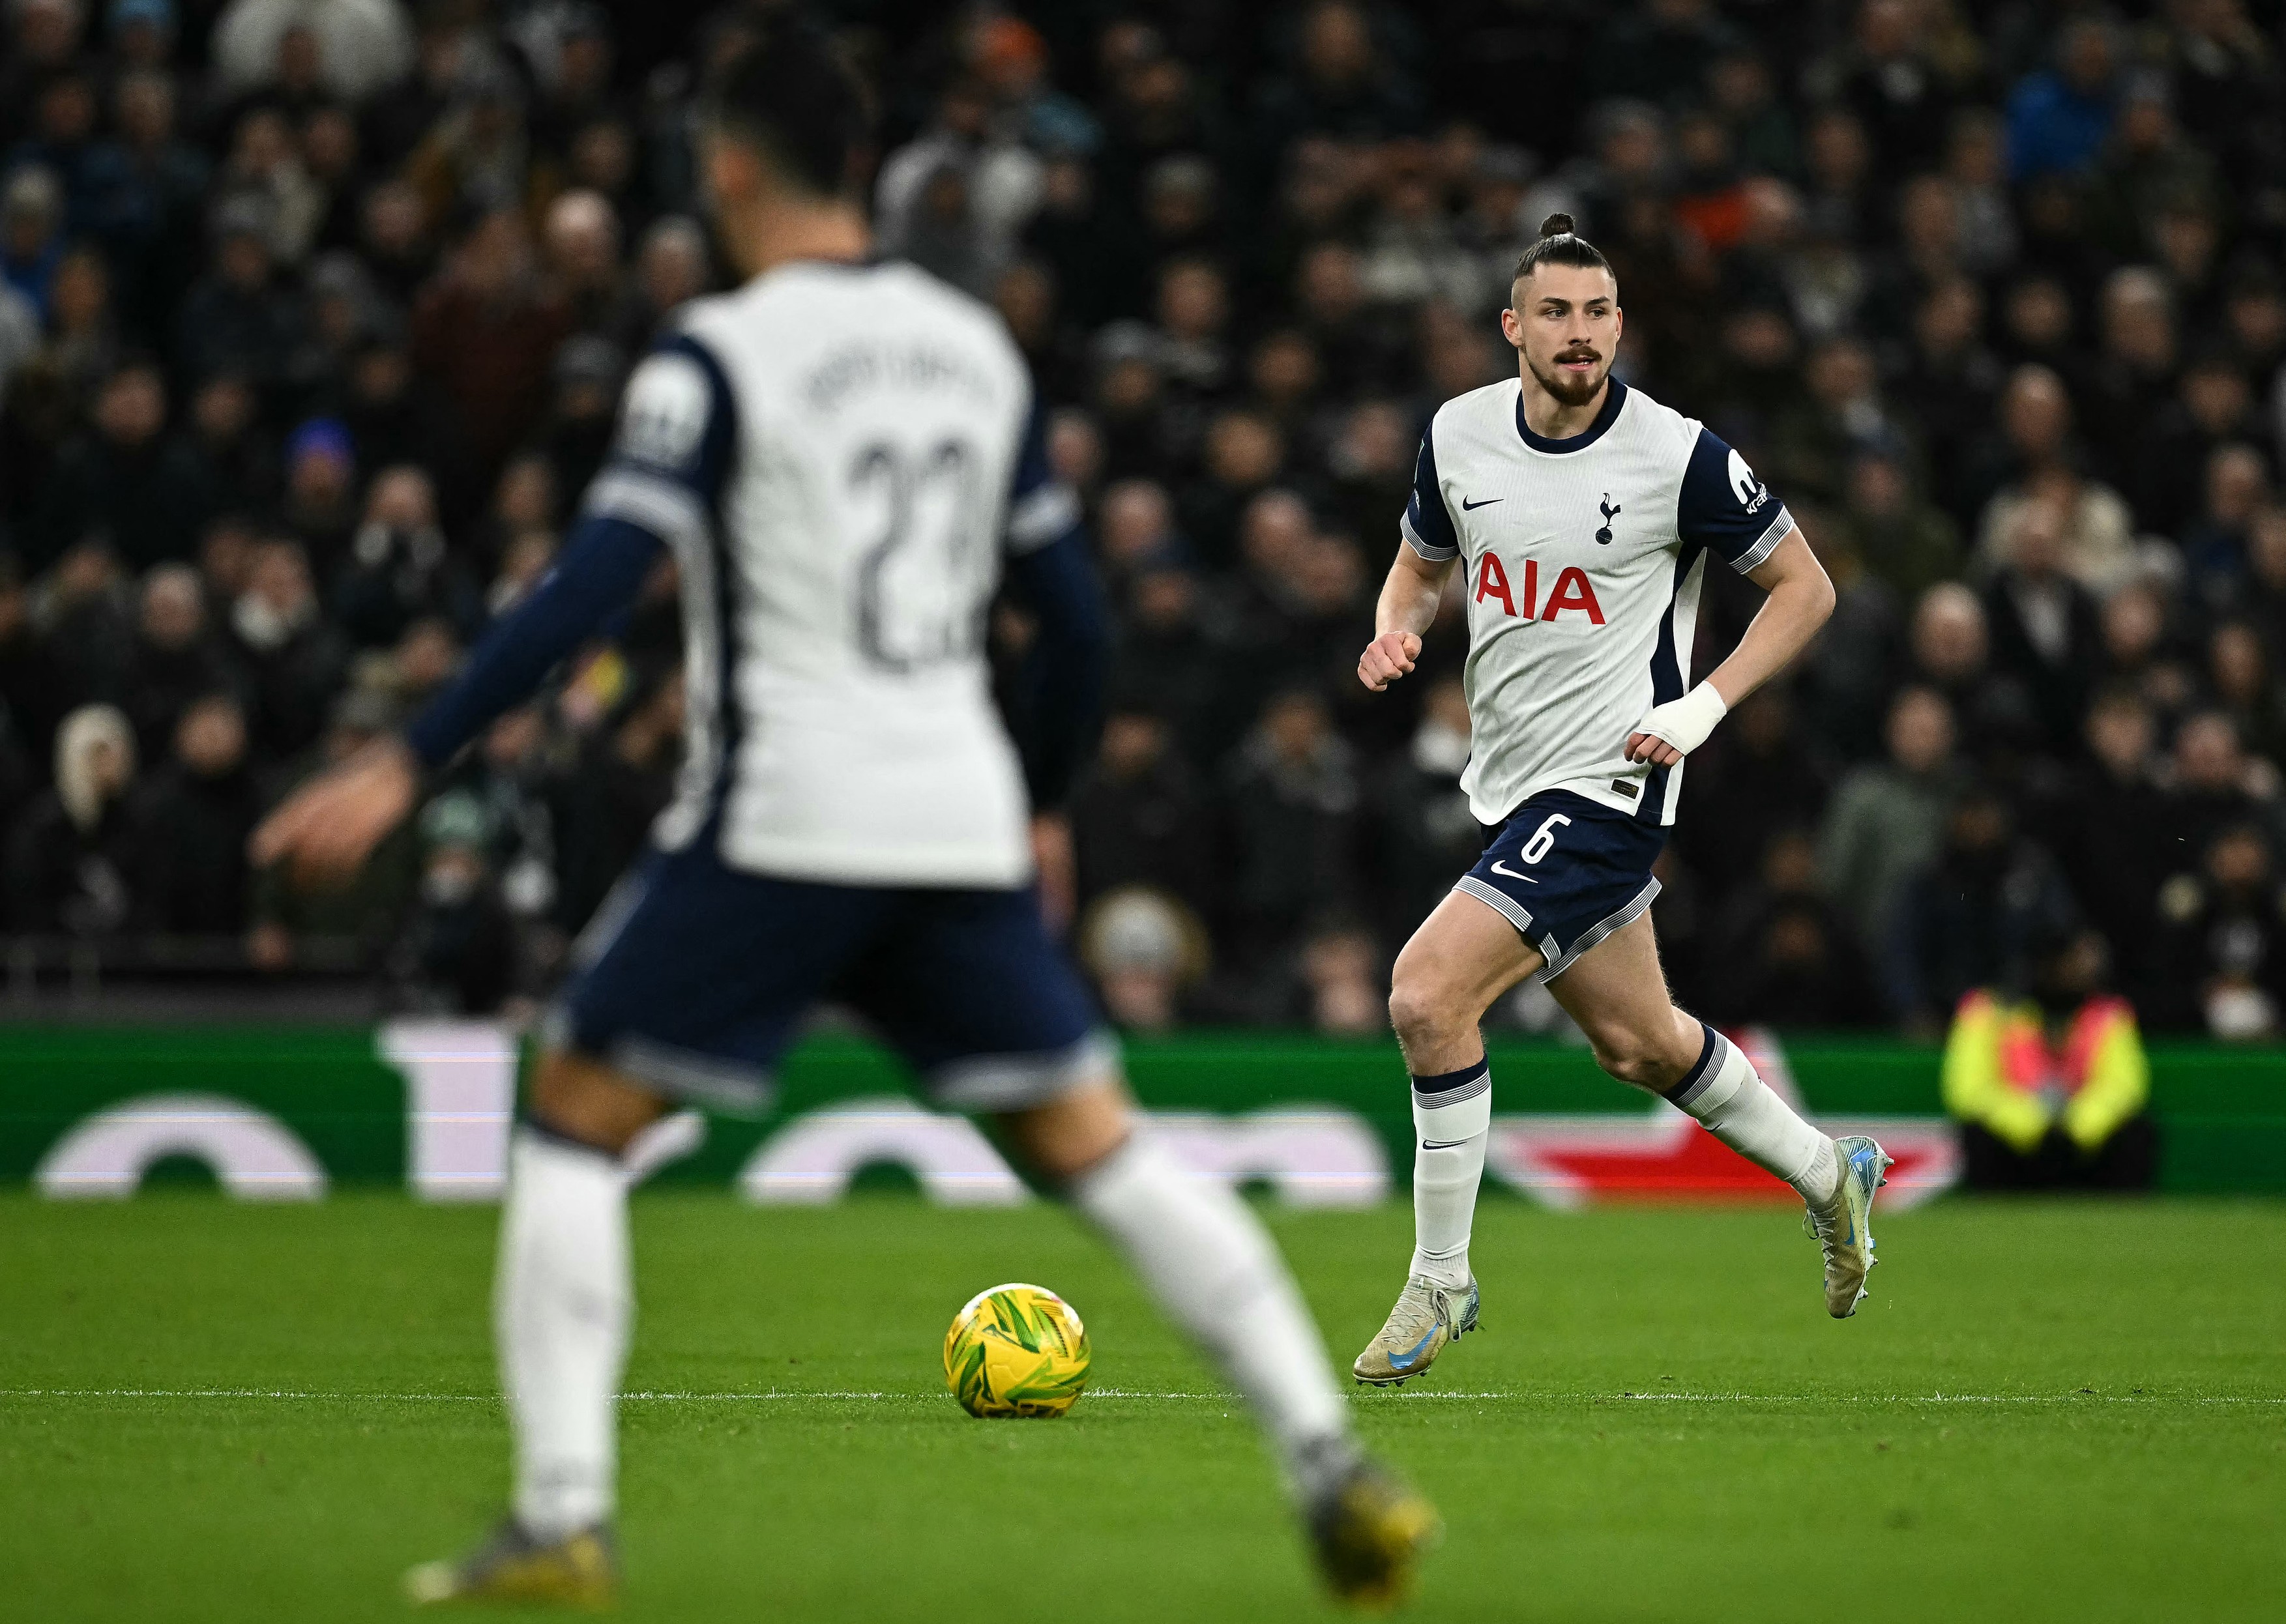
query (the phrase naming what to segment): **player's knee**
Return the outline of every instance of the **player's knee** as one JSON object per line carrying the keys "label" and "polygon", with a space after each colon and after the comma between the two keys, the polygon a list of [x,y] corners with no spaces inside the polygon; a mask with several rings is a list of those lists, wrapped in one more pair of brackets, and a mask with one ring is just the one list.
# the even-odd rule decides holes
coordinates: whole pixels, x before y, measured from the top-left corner
{"label": "player's knee", "polygon": [[1002,1131],[1022,1163],[1032,1172],[1053,1185],[1067,1182],[1100,1165],[1124,1144],[1135,1127],[1135,1112],[1123,1080],[1114,1072],[1090,1078],[1040,1106],[1003,1115],[999,1119]]}
{"label": "player's knee", "polygon": [[660,1115],[665,1106],[658,1095],[624,1077],[603,1063],[567,1050],[550,1050],[542,1054],[533,1072],[528,1108],[532,1119],[551,1132],[615,1155],[622,1153],[638,1134]]}
{"label": "player's knee", "polygon": [[1432,976],[1408,971],[1401,959],[1392,981],[1389,1008],[1391,1023],[1401,1043],[1411,1048],[1431,1045],[1474,1026],[1476,1013],[1463,1008],[1462,1001]]}

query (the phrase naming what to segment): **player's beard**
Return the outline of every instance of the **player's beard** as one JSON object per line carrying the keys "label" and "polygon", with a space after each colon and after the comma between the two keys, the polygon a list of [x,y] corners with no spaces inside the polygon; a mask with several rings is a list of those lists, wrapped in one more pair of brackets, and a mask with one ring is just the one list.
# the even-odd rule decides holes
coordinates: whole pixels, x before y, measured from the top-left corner
{"label": "player's beard", "polygon": [[1555,359],[1557,363],[1567,359],[1588,359],[1602,362],[1588,374],[1577,374],[1564,371],[1553,364],[1545,369],[1527,354],[1525,361],[1537,382],[1551,396],[1566,406],[1581,406],[1593,398],[1604,383],[1609,373],[1609,362],[1589,350],[1569,350]]}

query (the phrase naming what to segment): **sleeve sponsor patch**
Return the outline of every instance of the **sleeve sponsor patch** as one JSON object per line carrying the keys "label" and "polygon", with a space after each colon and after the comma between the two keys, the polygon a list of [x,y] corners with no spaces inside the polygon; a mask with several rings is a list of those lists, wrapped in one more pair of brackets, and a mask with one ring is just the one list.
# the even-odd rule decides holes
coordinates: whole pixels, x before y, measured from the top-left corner
{"label": "sleeve sponsor patch", "polygon": [[1684,542],[1707,548],[1743,574],[1760,566],[1793,527],[1791,515],[1738,451],[1702,428],[1690,453],[1677,500],[1677,532]]}
{"label": "sleeve sponsor patch", "polygon": [[1738,450],[1732,447],[1728,453],[1727,468],[1730,487],[1746,513],[1752,514],[1760,510],[1769,501],[1770,493]]}
{"label": "sleeve sponsor patch", "polygon": [[710,415],[712,390],[709,379],[698,363],[687,355],[669,352],[651,355],[638,366],[626,388],[615,453],[631,461],[676,472],[690,472],[698,460]]}

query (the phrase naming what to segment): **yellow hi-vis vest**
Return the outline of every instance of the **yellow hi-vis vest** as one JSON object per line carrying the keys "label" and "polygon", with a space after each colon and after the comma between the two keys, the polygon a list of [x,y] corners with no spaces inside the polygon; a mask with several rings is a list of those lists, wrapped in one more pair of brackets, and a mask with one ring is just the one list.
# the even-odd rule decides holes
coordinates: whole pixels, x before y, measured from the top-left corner
{"label": "yellow hi-vis vest", "polygon": [[2075,1014],[2060,1048],[2050,1049],[2039,1006],[2029,1001],[2012,1005],[1981,989],[1964,997],[1957,1011],[1943,1060],[1942,1089],[1946,1109],[1959,1120],[1981,1124],[2021,1152],[2031,1152],[2058,1121],[2082,1150],[2093,1151],[2145,1107],[2148,1098],[2148,1067],[2131,1005],[2112,996],[2091,999]]}

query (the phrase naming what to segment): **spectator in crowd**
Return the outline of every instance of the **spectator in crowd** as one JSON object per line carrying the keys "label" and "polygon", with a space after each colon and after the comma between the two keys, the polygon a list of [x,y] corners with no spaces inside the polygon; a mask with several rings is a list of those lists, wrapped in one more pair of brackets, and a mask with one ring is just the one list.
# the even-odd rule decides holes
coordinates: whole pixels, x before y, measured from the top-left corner
{"label": "spectator in crowd", "polygon": [[239,676],[209,629],[203,585],[197,571],[187,564],[169,564],[151,570],[142,584],[135,643],[123,689],[122,706],[136,730],[141,760],[162,762],[175,745],[177,724],[190,705],[212,695],[235,693]]}
{"label": "spectator in crowd", "polygon": [[230,608],[230,632],[239,659],[248,674],[253,696],[252,732],[258,752],[272,762],[294,759],[315,742],[348,669],[350,650],[346,635],[323,618],[303,547],[290,539],[276,538],[257,544],[247,570],[245,586]]}
{"label": "spectator in crowd", "polygon": [[2148,1068],[2132,1006],[2102,989],[2107,950],[2093,932],[2061,930],[2042,941],[2022,994],[1981,987],[1960,999],[1945,1045],[1941,1084],[1947,1109],[1960,1124],[1966,1183],[1975,1189],[2021,1189],[2066,1186],[2124,1189],[2148,1187],[2156,1171],[2156,1133],[2148,1115]]}
{"label": "spectator in crowd", "polygon": [[246,726],[239,701],[228,692],[211,692],[185,706],[171,734],[169,755],[137,808],[145,826],[157,836],[145,840],[138,850],[136,885],[143,929],[163,934],[236,937],[246,926],[250,889],[245,846],[264,806],[249,761]]}
{"label": "spectator in crowd", "polygon": [[300,302],[276,275],[276,226],[272,204],[259,194],[243,193],[228,197],[216,208],[209,225],[215,244],[210,270],[183,297],[174,354],[179,374],[195,381],[225,370],[239,373],[266,390],[281,385],[303,337],[303,313]]}
{"label": "spectator in crowd", "polygon": [[344,425],[337,419],[311,418],[297,426],[285,442],[284,488],[278,511],[284,528],[303,543],[316,566],[330,573],[339,567],[359,520],[359,467],[355,447]]}
{"label": "spectator in crowd", "polygon": [[35,162],[15,167],[0,187],[0,279],[28,304],[35,317],[44,322],[50,312],[50,293],[54,273],[62,258],[65,201],[62,186],[53,171]]}
{"label": "spectator in crowd", "polygon": [[131,569],[190,556],[195,535],[210,510],[211,489],[193,446],[167,433],[167,399],[163,376],[155,364],[137,359],[122,366],[104,382],[96,399],[91,432],[63,447],[51,478],[39,562],[47,562],[89,538],[102,538]]}
{"label": "spectator in crowd", "polygon": [[102,937],[125,930],[135,917],[137,898],[130,884],[146,843],[130,803],[137,768],[133,730],[125,715],[111,706],[95,705],[72,711],[57,731],[53,784],[31,804],[10,834],[7,855],[9,916],[12,928],[26,934]]}
{"label": "spectator in crowd", "polygon": [[1833,768],[1802,725],[1791,689],[1779,683],[1760,689],[1741,704],[1700,759],[1693,760],[1688,777],[1696,816],[1677,827],[1674,840],[1719,899],[1752,876],[1740,872],[1736,846],[1742,840],[1756,847],[1777,832],[1799,825],[1815,826],[1825,812],[1833,784]]}
{"label": "spectator in crowd", "polygon": [[227,93],[243,93],[275,83],[297,50],[310,54],[327,91],[353,104],[401,78],[412,66],[414,41],[406,12],[395,0],[232,0],[215,25],[212,49],[220,88]]}
{"label": "spectator in crowd", "polygon": [[1996,572],[1986,594],[1985,612],[1995,669],[2022,683],[2032,704],[2048,754],[2060,755],[2070,750],[2099,671],[2101,635],[2097,603],[2085,587],[2065,572],[2066,537],[2071,511],[2064,498],[2044,496],[2024,504],[2013,514],[2005,563]]}
{"label": "spectator in crowd", "polygon": [[1887,759],[1852,769],[1837,787],[1819,836],[1818,868],[1825,894],[1847,915],[1869,960],[1885,958],[1897,903],[1908,878],[1938,854],[1948,810],[1960,779],[1953,759],[1954,730],[1951,709],[1941,696],[1926,687],[1903,690],[1892,705],[1886,728]]}
{"label": "spectator in crowd", "polygon": [[477,795],[455,790],[430,801],[418,821],[422,865],[405,940],[397,949],[395,967],[415,1000],[457,1014],[490,1014],[499,1012],[515,987],[517,958],[514,918],[493,859],[494,823]]}
{"label": "spectator in crowd", "polygon": [[1781,825],[1765,844],[1758,879],[1735,888],[1722,911],[1722,921],[1707,937],[1700,982],[1709,1019],[1730,1021],[1759,1021],[1817,1028],[1845,1028],[1880,1023],[1885,1013],[1852,924],[1820,891],[1817,845],[1807,827]]}
{"label": "spectator in crowd", "polygon": [[1361,794],[1354,751],[1334,729],[1328,705],[1315,687],[1293,687],[1273,696],[1230,767],[1224,794],[1232,869],[1224,926],[1237,973],[1275,977],[1284,969],[1284,952],[1299,944],[1305,926],[1329,910],[1355,907],[1360,900],[1357,867]]}
{"label": "spectator in crowd", "polygon": [[467,425],[480,468],[493,471],[537,421],[545,405],[552,357],[557,345],[572,332],[572,307],[542,281],[525,224],[516,209],[502,207],[489,213],[473,228],[448,266],[422,292],[413,313],[413,354],[416,367],[437,382]]}
{"label": "spectator in crowd", "polygon": [[1074,794],[1070,816],[1078,855],[1078,902],[1083,910],[1109,890],[1144,886],[1175,898],[1197,913],[1212,903],[1213,812],[1205,787],[1198,783],[1178,750],[1170,724],[1148,703],[1139,698],[1114,703],[1107,718],[1095,766]]}
{"label": "spectator in crowd", "polygon": [[2154,974],[2155,1023],[2167,1029],[2202,1032],[2227,1040],[2272,1039],[2286,1029],[2286,895],[2276,875],[2273,844],[2265,828],[2252,822],[2225,824],[2202,844],[2197,870],[2175,876],[2162,888],[2158,904],[2162,921]]}
{"label": "spectator in crowd", "polygon": [[1931,689],[1946,701],[1954,721],[1956,740],[1966,760],[1990,779],[2014,783],[2041,745],[2042,720],[2033,691],[2016,672],[1994,668],[1985,602],[1959,582],[1942,582],[1929,589],[1915,610],[1907,650],[1907,680]]}
{"label": "spectator in crowd", "polygon": [[1113,889],[1096,899],[1082,918],[1076,934],[1080,959],[1094,981],[1108,1017],[1123,1029],[1161,1032],[1176,1025],[1185,1013],[1183,997],[1207,970],[1206,932],[1194,915],[1173,899],[1144,887]]}
{"label": "spectator in crowd", "polygon": [[1877,445],[1858,452],[1850,461],[1847,474],[1845,517],[1849,543],[1866,570],[1904,603],[1917,602],[1929,587],[1960,575],[1963,555],[1956,527],[1941,508],[1919,495],[1900,454]]}
{"label": "spectator in crowd", "polygon": [[2065,384],[2052,368],[2028,362],[2013,374],[2000,402],[2000,421],[2007,458],[1998,487],[1983,507],[1978,521],[1977,564],[1987,573],[2006,564],[2022,508],[2038,498],[2066,505],[2064,569],[2093,590],[2105,591],[2123,579],[2132,564],[2132,514],[2124,500],[2107,484],[2084,477],[2077,464],[2081,454],[2070,439],[2072,407]]}
{"label": "spectator in crowd", "polygon": [[416,466],[404,465],[379,471],[368,487],[365,514],[337,579],[333,618],[360,648],[394,644],[414,620],[435,616],[451,623],[464,638],[477,627],[482,614],[477,587],[463,562],[455,556],[439,526],[435,491],[428,476]]}
{"label": "spectator in crowd", "polygon": [[2090,710],[2085,727],[2086,760],[2063,781],[2038,832],[2058,860],[2085,916],[2104,942],[2121,944],[2108,956],[2116,984],[2140,990],[2153,966],[2148,962],[2161,884],[2170,871],[2169,806],[2154,772],[2156,727],[2150,706],[2135,690],[2117,685],[2104,690]]}
{"label": "spectator in crowd", "polygon": [[[1784,8],[1628,3],[1533,33],[1535,97],[1491,97],[1483,64],[1517,59],[1500,7],[1418,8],[1302,0],[1273,7],[957,13],[863,34],[888,155],[869,184],[880,240],[994,303],[1031,368],[1051,463],[1084,502],[1108,588],[1121,707],[1073,809],[1092,965],[1123,1022],[1271,1019],[1338,1027],[1476,838],[1458,803],[1466,634],[1448,610],[1395,700],[1364,706],[1349,671],[1435,406],[1513,372],[1494,323],[1520,244],[1549,209],[1576,212],[1617,264],[1629,312],[1620,375],[1715,428],[1786,499],[1839,590],[1834,619],[1781,692],[1744,705],[1695,761],[1662,874],[1677,974],[1735,1019],[1872,1019],[1864,984],[1911,966],[1912,1018],[1936,1019],[1967,968],[1896,946],[1908,875],[1936,875],[1962,781],[1999,801],[2010,854],[2039,849],[2156,1026],[2243,1021],[2249,887],[2248,827],[2277,851],[2286,624],[2286,242],[2271,195],[2286,114],[2255,20],[2221,9],[1855,5],[1809,29]],[[151,781],[98,824],[128,829],[164,793],[219,805],[236,770],[271,794],[330,748],[401,717],[548,568],[613,431],[619,383],[687,302],[721,285],[698,218],[693,96],[676,30],[583,4],[490,7],[364,0],[118,1],[21,0],[0,55],[0,812],[50,805],[46,849],[92,840],[51,798],[61,721],[88,704],[124,712]],[[515,761],[472,768],[547,814],[545,843],[407,846],[342,900],[259,875],[245,927],[263,965],[385,958],[406,998],[445,1009],[534,994],[667,788],[677,748],[675,570],[664,564],[635,611],[565,664]],[[1710,577],[1692,666],[1710,669],[1752,615],[1752,595]],[[512,972],[489,989],[453,969],[494,923],[504,908]],[[240,704],[244,767],[199,776],[185,729],[219,761],[225,695]],[[2190,919],[2219,922],[2173,961],[2153,945]],[[1815,827],[1820,903],[1804,890],[1802,830]],[[459,900],[421,911],[422,875]]]}
{"label": "spectator in crowd", "polygon": [[1904,881],[1897,896],[1883,969],[1889,1002],[1910,1029],[1934,1031],[1942,1013],[1978,985],[2023,983],[2034,944],[2061,927],[2074,917],[2074,903],[2052,859],[2042,847],[2018,834],[2009,802],[1990,786],[1972,785],[1956,797],[1948,814],[1943,845],[1930,863]]}

